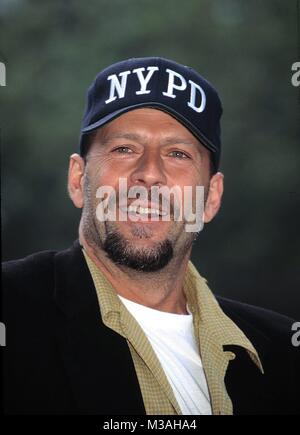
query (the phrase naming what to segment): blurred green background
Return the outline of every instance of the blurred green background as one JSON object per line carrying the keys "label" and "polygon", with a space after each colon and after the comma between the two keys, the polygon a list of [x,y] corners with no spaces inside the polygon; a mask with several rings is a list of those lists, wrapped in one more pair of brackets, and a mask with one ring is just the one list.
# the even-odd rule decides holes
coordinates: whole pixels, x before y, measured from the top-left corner
{"label": "blurred green background", "polygon": [[1,87],[2,197],[2,260],[18,258],[38,250],[66,248],[76,239],[80,214],[67,197],[66,180],[69,155],[76,150],[86,90],[98,71],[110,64],[125,58],[156,55],[163,56],[194,67],[218,88],[223,102],[223,151],[221,169],[225,176],[225,193],[222,208],[216,219],[203,230],[194,249],[193,260],[215,293],[278,311],[300,320],[299,227],[299,161],[300,156],[299,89],[291,86],[291,64],[298,60],[297,2],[277,0],[253,1],[229,0],[91,0],[87,2],[76,0],[0,0],[1,61],[5,62],[7,70],[7,87]]}

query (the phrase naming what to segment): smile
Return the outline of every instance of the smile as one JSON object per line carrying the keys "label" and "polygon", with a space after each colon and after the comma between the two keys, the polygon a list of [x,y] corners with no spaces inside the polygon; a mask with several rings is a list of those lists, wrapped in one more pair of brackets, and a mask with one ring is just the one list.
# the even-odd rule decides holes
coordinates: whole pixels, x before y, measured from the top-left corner
{"label": "smile", "polygon": [[126,213],[132,213],[140,215],[149,216],[166,216],[167,214],[167,212],[162,210],[160,210],[157,208],[142,207],[138,205],[139,206],[133,205],[131,205],[127,207],[122,207],[121,210]]}

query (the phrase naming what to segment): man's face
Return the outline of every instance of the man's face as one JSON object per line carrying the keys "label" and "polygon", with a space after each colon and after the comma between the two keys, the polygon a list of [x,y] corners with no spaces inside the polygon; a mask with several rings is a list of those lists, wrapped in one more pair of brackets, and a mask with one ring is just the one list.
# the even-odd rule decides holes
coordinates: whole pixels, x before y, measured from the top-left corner
{"label": "man's face", "polygon": [[[169,203],[170,216],[161,217],[165,213],[161,200],[155,203],[151,200],[151,188],[165,186],[170,189],[176,185],[184,191],[184,186],[191,186],[195,194],[195,186],[204,186],[207,192],[209,186],[210,172],[209,152],[185,127],[168,114],[156,109],[144,108],[127,112],[103,127],[98,132],[93,141],[88,154],[83,181],[83,204],[82,227],[85,238],[96,248],[104,250],[114,262],[136,269],[147,271],[159,270],[167,264],[173,256],[182,256],[188,252],[197,234],[185,231],[185,220],[174,220],[174,213],[176,206],[172,194]],[[100,200],[96,198],[97,189],[102,186],[111,186],[116,194],[117,220],[100,222],[95,213]],[[126,180],[128,190],[134,186],[142,187],[149,195],[141,201],[142,210],[138,207],[134,212],[130,206],[136,199],[118,196],[121,178]],[[160,213],[155,219],[151,219],[158,209]]]}

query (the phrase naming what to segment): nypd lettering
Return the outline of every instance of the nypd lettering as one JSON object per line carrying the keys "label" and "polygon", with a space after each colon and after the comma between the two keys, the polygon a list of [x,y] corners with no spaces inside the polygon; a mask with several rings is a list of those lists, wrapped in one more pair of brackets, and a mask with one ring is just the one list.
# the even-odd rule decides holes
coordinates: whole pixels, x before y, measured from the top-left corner
{"label": "nypd lettering", "polygon": [[[131,74],[135,74],[138,80],[139,86],[135,91],[136,96],[137,95],[151,94],[151,81],[153,77],[160,69],[156,66],[148,66],[147,68],[143,67],[124,71],[118,74],[113,74],[108,76],[107,79],[110,82],[109,97],[104,104],[108,104],[118,99],[123,99],[126,95],[128,78]],[[186,103],[188,107],[198,113],[200,113],[204,111],[206,104],[206,95],[202,87],[198,84],[191,80],[186,80],[183,75],[171,69],[167,68],[164,71],[168,78],[166,90],[162,91],[162,95],[168,98],[175,99],[179,92],[185,91],[188,87],[189,91],[189,99]]]}

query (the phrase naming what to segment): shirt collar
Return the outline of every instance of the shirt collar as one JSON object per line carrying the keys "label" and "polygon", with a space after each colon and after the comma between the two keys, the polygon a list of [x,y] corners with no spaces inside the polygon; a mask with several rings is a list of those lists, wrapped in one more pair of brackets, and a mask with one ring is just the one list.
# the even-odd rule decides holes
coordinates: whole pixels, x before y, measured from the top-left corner
{"label": "shirt collar", "polygon": [[107,279],[104,275],[90,258],[84,249],[82,249],[83,253],[91,274],[93,279],[98,296],[98,298],[101,302],[100,307],[102,319],[105,320],[113,313],[120,313],[122,305],[121,301],[118,297],[116,291],[112,285]]}
{"label": "shirt collar", "polygon": [[[259,357],[256,350],[250,341],[242,331],[223,311],[219,305],[215,297],[209,288],[206,279],[202,277],[194,266],[191,261],[189,261],[184,280],[184,290],[187,299],[188,307],[194,316],[199,316],[199,322],[200,326],[219,346],[234,345],[239,346],[245,349],[252,360],[263,374],[263,368]],[[103,321],[107,320],[110,316],[121,312],[123,305],[112,285],[89,257],[83,248],[83,253],[94,281],[98,285],[95,285],[98,296],[98,300],[101,301],[100,308]]]}
{"label": "shirt collar", "polygon": [[184,289],[187,299],[190,311],[195,315],[199,315],[200,327],[206,330],[206,334],[212,337],[214,341],[223,347],[227,345],[235,345],[244,348],[247,352],[252,360],[263,374],[263,367],[257,352],[253,345],[240,328],[224,313],[215,297],[209,288],[206,279],[202,277],[194,266],[190,260],[184,280]]}

